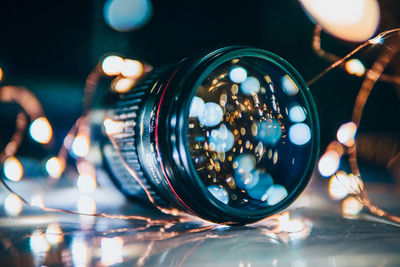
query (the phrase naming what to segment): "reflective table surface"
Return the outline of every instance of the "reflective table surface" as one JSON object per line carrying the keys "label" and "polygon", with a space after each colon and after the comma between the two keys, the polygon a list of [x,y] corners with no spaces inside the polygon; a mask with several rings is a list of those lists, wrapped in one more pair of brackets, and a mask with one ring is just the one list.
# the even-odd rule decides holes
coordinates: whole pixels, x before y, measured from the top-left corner
{"label": "reflective table surface", "polygon": [[[327,188],[328,182],[313,176],[312,182],[298,200],[285,212],[252,225],[236,227],[230,227],[213,224],[191,217],[176,217],[164,215],[150,207],[127,201],[120,193],[111,186],[104,186],[89,195],[83,194],[72,188],[60,188],[49,190],[43,195],[43,200],[51,206],[87,212],[95,211],[116,214],[133,214],[147,217],[147,220],[126,220],[94,217],[61,213],[46,213],[35,207],[23,207],[22,213],[16,201],[9,197],[8,193],[2,188],[0,195],[1,207],[0,230],[0,266],[201,266],[400,266],[400,227],[371,215],[364,209],[357,215],[346,218],[342,215],[341,202],[330,200]],[[399,203],[400,193],[395,187],[375,184],[367,184],[368,191],[372,199],[383,208],[400,215]],[[18,187],[20,192],[29,191],[34,183]]]}

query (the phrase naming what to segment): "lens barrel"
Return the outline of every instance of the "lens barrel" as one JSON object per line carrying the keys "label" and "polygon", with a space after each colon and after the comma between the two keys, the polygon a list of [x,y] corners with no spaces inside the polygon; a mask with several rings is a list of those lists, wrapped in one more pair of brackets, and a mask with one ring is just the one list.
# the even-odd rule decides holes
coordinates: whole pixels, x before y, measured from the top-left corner
{"label": "lens barrel", "polygon": [[106,140],[102,145],[102,151],[107,167],[116,185],[128,196],[146,200],[145,192],[127,169],[125,164],[135,171],[158,205],[178,209],[213,222],[225,224],[244,224],[254,222],[281,211],[293,202],[307,185],[316,162],[319,146],[319,130],[317,113],[313,99],[304,81],[294,68],[276,54],[250,47],[225,47],[220,49],[202,51],[170,66],[152,71],[127,93],[119,94],[108,112],[108,116],[123,125],[122,130],[113,136],[115,147]]}

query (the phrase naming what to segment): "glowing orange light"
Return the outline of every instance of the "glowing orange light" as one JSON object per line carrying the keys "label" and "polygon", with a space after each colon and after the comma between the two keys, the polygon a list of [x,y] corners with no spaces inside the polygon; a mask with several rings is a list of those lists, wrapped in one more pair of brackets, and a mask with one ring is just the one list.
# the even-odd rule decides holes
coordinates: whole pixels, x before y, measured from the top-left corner
{"label": "glowing orange light", "polygon": [[329,193],[332,198],[337,200],[345,198],[349,193],[350,187],[350,182],[345,172],[340,171],[334,175],[330,178],[329,187]]}
{"label": "glowing orange light", "polygon": [[65,168],[65,163],[61,158],[57,157],[53,157],[49,159],[48,159],[45,165],[45,168],[47,172],[50,176],[51,177],[56,179],[60,178],[60,177],[63,172]]}
{"label": "glowing orange light", "polygon": [[345,64],[345,68],[348,73],[352,75],[359,76],[359,77],[363,76],[365,72],[365,68],[363,64],[360,60],[356,59],[349,59]]}
{"label": "glowing orange light", "polygon": [[119,78],[114,81],[112,87],[114,90],[115,91],[119,93],[125,93],[129,91],[132,88],[136,81],[134,79],[128,78]]}
{"label": "glowing orange light", "polygon": [[36,119],[31,123],[29,131],[32,138],[34,140],[39,143],[46,144],[50,142],[52,138],[53,132],[52,128],[49,122],[46,117],[40,117]]}
{"label": "glowing orange light", "polygon": [[354,215],[352,216],[359,214],[360,211],[362,210],[363,206],[355,197],[350,197],[352,196],[348,197],[342,202],[342,211],[343,215]]}
{"label": "glowing orange light", "polygon": [[76,156],[80,157],[84,157],[88,155],[90,147],[90,142],[89,137],[85,134],[78,134],[75,138],[72,144],[72,151]]}
{"label": "glowing orange light", "polygon": [[327,32],[335,37],[355,42],[361,42],[366,40],[374,34],[380,21],[380,11],[378,2],[375,0],[299,0],[305,10],[313,19],[317,23]]}
{"label": "glowing orange light", "polygon": [[124,124],[124,123],[119,121],[115,121],[111,119],[105,119],[103,123],[106,133],[109,135],[115,134],[123,132]]}
{"label": "glowing orange light", "polygon": [[325,177],[328,177],[332,175],[338,170],[340,162],[340,156],[336,151],[330,150],[329,150],[321,157],[318,163],[318,169],[321,175]]}
{"label": "glowing orange light", "polygon": [[16,181],[14,182],[20,181],[23,175],[23,167],[19,160],[16,157],[12,156],[6,159],[3,165],[3,171],[6,178],[12,181]]}
{"label": "glowing orange light", "polygon": [[121,57],[113,55],[112,55],[105,57],[102,63],[102,69],[105,74],[109,76],[112,76],[119,75],[121,72],[124,61]]}
{"label": "glowing orange light", "polygon": [[131,78],[136,78],[140,77],[143,73],[143,66],[141,62],[136,60],[126,59],[125,59],[122,66],[121,73],[123,76]]}
{"label": "glowing orange light", "polygon": [[20,214],[22,212],[23,206],[22,200],[17,196],[14,194],[9,194],[6,198],[4,202],[4,207],[5,211],[8,216],[16,216]]}
{"label": "glowing orange light", "polygon": [[0,68],[0,80],[1,82],[4,76],[4,73],[2,68]]}
{"label": "glowing orange light", "polygon": [[88,174],[80,174],[77,180],[77,186],[79,190],[85,193],[90,193],[96,190],[97,186],[96,178],[92,175]]}
{"label": "glowing orange light", "polygon": [[349,146],[349,147],[353,145],[354,145],[355,141],[354,139],[357,131],[357,125],[353,122],[349,122],[340,126],[337,133],[337,137],[338,141],[344,145]]}

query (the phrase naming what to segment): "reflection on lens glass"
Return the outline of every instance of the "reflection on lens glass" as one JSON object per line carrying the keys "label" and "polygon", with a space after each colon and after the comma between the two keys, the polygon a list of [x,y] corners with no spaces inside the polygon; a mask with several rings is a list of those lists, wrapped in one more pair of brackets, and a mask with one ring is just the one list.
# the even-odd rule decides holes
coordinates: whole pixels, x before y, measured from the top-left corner
{"label": "reflection on lens glass", "polygon": [[200,82],[191,103],[188,121],[188,136],[189,148],[194,166],[201,181],[215,199],[232,207],[249,211],[276,205],[286,198],[294,191],[307,168],[307,158],[312,152],[312,125],[308,115],[309,107],[295,80],[283,70],[267,61],[248,56],[228,61],[211,70],[207,77]]}

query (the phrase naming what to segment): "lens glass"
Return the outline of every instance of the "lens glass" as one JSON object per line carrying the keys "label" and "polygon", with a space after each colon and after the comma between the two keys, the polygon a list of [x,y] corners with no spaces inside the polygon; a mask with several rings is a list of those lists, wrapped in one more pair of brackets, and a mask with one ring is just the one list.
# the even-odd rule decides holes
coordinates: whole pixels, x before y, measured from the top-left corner
{"label": "lens glass", "polygon": [[276,205],[286,198],[296,188],[308,167],[308,162],[312,152],[313,132],[309,109],[304,96],[294,78],[281,67],[262,58],[254,57],[240,57],[221,64],[210,72],[200,84],[191,103],[188,121],[188,143],[193,163],[201,180],[210,193],[219,201],[232,207],[244,210],[256,210]]}

